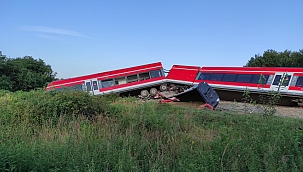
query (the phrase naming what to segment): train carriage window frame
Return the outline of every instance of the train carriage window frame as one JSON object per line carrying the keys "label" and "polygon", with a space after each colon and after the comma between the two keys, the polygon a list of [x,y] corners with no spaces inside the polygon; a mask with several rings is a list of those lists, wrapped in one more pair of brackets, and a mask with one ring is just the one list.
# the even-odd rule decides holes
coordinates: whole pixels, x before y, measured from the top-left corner
{"label": "train carriage window frame", "polygon": [[138,75],[136,74],[132,75],[130,75],[126,77],[127,84],[128,83],[137,82],[138,80]]}
{"label": "train carriage window frame", "polygon": [[115,83],[115,85],[120,85],[128,83],[127,82],[127,80],[125,76],[117,78],[114,79]]}
{"label": "train carriage window frame", "polygon": [[150,75],[149,72],[144,72],[146,73],[139,73],[139,80],[145,80],[150,79]]}
{"label": "train carriage window frame", "polygon": [[162,71],[160,70],[154,70],[150,71],[150,77],[152,78],[156,78],[164,76]]}
{"label": "train carriage window frame", "polygon": [[250,83],[252,78],[252,74],[238,74],[235,82],[246,83]]}
{"label": "train carriage window frame", "polygon": [[303,87],[303,76],[299,76],[298,78],[295,86],[299,87]]}
{"label": "train carriage window frame", "polygon": [[92,81],[92,84],[93,90],[99,90],[98,81]]}
{"label": "train carriage window frame", "polygon": [[221,81],[224,75],[225,74],[219,73],[213,73],[210,78],[209,80],[214,81]]}
{"label": "train carriage window frame", "polygon": [[212,74],[213,73],[200,73],[197,78],[197,80],[210,80],[210,78]]}
{"label": "train carriage window frame", "polygon": [[[276,75],[272,84],[273,85],[275,85],[280,86],[278,85],[284,86],[288,86],[290,82],[290,80],[292,76],[293,75],[287,75],[287,77],[286,75],[287,79],[282,79],[286,81],[287,82],[282,83],[284,82],[281,82],[281,79],[283,75]],[[283,77],[285,78],[285,76]]]}
{"label": "train carriage window frame", "polygon": [[83,84],[78,84],[71,86],[73,90],[82,91],[83,91]]}
{"label": "train carriage window frame", "polygon": [[[288,75],[285,77],[284,78],[285,82],[281,84],[284,86],[289,86],[289,85],[292,75]],[[285,78],[287,77],[287,79]]]}
{"label": "train carriage window frame", "polygon": [[[270,75],[265,75],[259,74],[261,75],[255,74],[254,74],[251,80],[251,83],[255,84],[266,84],[268,80],[269,76]],[[260,82],[261,79],[261,83]]]}
{"label": "train carriage window frame", "polygon": [[101,82],[102,88],[106,88],[111,87],[115,85],[114,79],[108,79],[106,80],[102,80]]}
{"label": "train carriage window frame", "polygon": [[234,82],[236,80],[237,74],[224,74],[223,79],[222,77],[222,81],[227,82]]}
{"label": "train carriage window frame", "polygon": [[92,91],[91,82],[87,82],[85,83],[86,89],[86,91],[89,91],[87,92]]}
{"label": "train carriage window frame", "polygon": [[83,91],[83,84],[77,84],[73,85],[67,86],[62,86],[58,88],[55,88],[56,91]]}

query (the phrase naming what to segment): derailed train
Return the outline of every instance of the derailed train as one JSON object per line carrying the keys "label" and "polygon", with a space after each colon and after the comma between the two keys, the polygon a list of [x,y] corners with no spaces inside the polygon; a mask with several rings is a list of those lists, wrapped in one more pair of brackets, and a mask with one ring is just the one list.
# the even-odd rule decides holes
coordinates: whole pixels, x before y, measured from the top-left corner
{"label": "derailed train", "polygon": [[171,91],[176,93],[180,93],[202,82],[208,83],[217,93],[222,100],[233,100],[240,101],[245,90],[249,90],[253,99],[258,99],[258,95],[267,94],[271,91],[279,92],[282,96],[280,100],[279,104],[284,105],[294,105],[298,103],[302,104],[303,98],[303,68],[280,68],[258,67],[206,67],[177,65],[173,65],[166,76],[161,62],[157,62],[148,64],[115,70],[77,77],[61,80],[51,82],[45,90],[58,89],[74,89],[86,91],[94,95],[100,95],[112,92],[116,92],[122,95],[140,95],[141,97],[154,96],[163,91]]}
{"label": "derailed train", "polygon": [[303,97],[303,68],[294,68],[250,67],[204,67],[192,66],[174,65],[166,78],[167,83],[172,87],[176,87],[180,86],[181,90],[184,85],[186,86],[191,83],[196,84],[200,82],[206,82],[215,90],[222,100],[231,100],[242,101],[244,91],[247,89],[250,93],[251,98],[258,100],[260,95],[266,95],[270,92],[280,92],[281,97],[278,103],[281,105],[289,105],[289,106],[298,104],[302,105]]}

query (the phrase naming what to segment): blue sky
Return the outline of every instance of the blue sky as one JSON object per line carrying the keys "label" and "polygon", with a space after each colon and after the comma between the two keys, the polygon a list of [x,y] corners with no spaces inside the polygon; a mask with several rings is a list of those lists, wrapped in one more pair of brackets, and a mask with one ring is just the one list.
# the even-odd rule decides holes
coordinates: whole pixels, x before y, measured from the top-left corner
{"label": "blue sky", "polygon": [[173,64],[205,66],[244,66],[250,58],[269,49],[280,51],[288,50],[297,51],[303,48],[303,0],[201,0],[197,1],[163,0],[113,0],[109,1],[97,0],[88,0],[82,1],[78,0],[1,0],[0,5],[1,9],[0,20],[2,26],[0,30],[0,50],[3,54],[13,58],[29,55],[36,59],[41,59],[51,66],[54,71],[58,73],[57,78],[65,78],[161,61],[166,69],[170,69]]}

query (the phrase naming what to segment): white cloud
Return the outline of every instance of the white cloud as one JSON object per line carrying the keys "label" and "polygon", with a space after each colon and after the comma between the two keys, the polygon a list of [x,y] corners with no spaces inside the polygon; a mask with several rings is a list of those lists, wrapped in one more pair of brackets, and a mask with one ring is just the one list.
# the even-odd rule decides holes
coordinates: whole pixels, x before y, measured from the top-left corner
{"label": "white cloud", "polygon": [[[24,25],[26,26],[22,26],[21,29],[24,30],[29,31],[42,33],[53,34],[57,34],[73,36],[80,37],[88,37],[78,32],[73,31],[69,30],[67,30],[59,28],[55,28],[43,26],[34,26]],[[43,35],[46,36],[45,34]]]}
{"label": "white cloud", "polygon": [[38,36],[45,39],[52,40],[58,40],[61,38],[54,36],[45,34],[37,33],[39,34],[35,34]]}

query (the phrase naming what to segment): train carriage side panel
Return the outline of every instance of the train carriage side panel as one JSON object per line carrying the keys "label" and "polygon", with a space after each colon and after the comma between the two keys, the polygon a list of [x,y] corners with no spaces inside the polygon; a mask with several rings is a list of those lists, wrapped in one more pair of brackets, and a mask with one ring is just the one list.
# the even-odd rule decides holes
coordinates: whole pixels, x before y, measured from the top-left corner
{"label": "train carriage side panel", "polygon": [[259,67],[202,67],[196,79],[195,83],[198,83],[204,81],[211,85],[215,90],[219,90],[227,92],[231,92],[226,96],[232,96],[237,92],[243,92],[247,87],[250,92],[257,94],[263,94],[273,90],[281,93],[284,100],[290,101],[302,99],[302,95],[303,75],[302,68],[281,68]]}
{"label": "train carriage side panel", "polygon": [[168,74],[166,78],[168,82],[174,82],[183,84],[187,84],[192,85],[195,80],[197,74],[198,74],[200,67],[198,66],[191,66],[177,65],[173,65]]}
{"label": "train carriage side panel", "polygon": [[[130,88],[132,89],[136,89],[135,85],[141,84],[144,88],[144,82],[146,86],[148,82],[149,83],[154,83],[155,86],[155,81],[162,82],[164,78],[163,67],[161,62],[156,62],[158,63],[154,63],[138,66],[115,70],[103,72],[77,77],[62,80],[54,81],[47,86],[46,90],[50,90],[54,88],[59,90],[63,86],[72,86],[73,84],[82,83],[83,87],[83,90],[87,91],[93,94],[101,94],[110,92],[115,90],[113,86],[118,85],[117,88],[121,87],[125,87],[124,89],[120,89],[115,91],[123,90],[126,91]],[[113,84],[108,82],[106,86],[102,86],[101,81],[112,80],[115,78],[120,78],[127,77],[130,76],[138,76],[139,79],[135,82],[130,82],[126,83],[127,79],[132,79],[128,78],[124,80],[118,80]],[[145,78],[150,76],[145,74],[153,73],[151,72],[163,74],[161,76],[153,78]]]}

